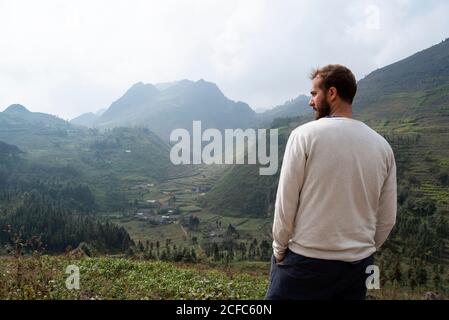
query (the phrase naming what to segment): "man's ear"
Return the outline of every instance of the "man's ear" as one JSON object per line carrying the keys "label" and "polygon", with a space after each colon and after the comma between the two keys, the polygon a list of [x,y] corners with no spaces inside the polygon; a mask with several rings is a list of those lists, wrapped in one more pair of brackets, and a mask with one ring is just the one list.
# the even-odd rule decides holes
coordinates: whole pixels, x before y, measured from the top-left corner
{"label": "man's ear", "polygon": [[328,96],[330,101],[334,101],[337,97],[337,89],[334,87],[330,87],[328,90]]}

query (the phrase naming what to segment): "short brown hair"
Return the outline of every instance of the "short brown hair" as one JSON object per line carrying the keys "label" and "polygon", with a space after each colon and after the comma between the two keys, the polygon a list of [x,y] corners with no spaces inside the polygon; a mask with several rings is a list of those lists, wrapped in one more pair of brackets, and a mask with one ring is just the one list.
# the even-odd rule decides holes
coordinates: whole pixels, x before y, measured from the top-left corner
{"label": "short brown hair", "polygon": [[332,64],[319,68],[313,69],[310,75],[310,79],[312,80],[319,76],[322,78],[321,87],[327,90],[332,87],[335,87],[340,98],[345,101],[352,104],[354,98],[357,90],[357,85],[355,77],[351,70],[344,66],[337,64]]}

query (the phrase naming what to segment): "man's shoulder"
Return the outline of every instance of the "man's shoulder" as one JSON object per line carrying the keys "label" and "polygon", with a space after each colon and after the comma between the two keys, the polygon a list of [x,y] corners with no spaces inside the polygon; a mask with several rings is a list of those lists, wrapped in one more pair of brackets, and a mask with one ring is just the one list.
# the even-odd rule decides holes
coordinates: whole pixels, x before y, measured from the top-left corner
{"label": "man's shoulder", "polygon": [[298,126],[292,130],[291,135],[292,137],[296,137],[300,136],[304,138],[313,138],[320,135],[320,132],[325,131],[328,124],[324,121],[320,121],[321,119],[319,120],[313,120]]}
{"label": "man's shoulder", "polygon": [[[291,137],[297,136],[301,136],[307,138],[316,138],[321,136],[325,133],[329,133],[329,126],[333,126],[333,122],[328,121],[320,119],[318,120],[314,120],[300,125],[293,129],[291,133]],[[352,119],[353,124],[356,124],[356,126],[351,126],[351,130],[356,130],[361,133],[364,132],[365,136],[369,136],[370,141],[377,141],[377,145],[383,145],[387,149],[392,152],[392,149],[389,143],[384,136],[379,133],[372,128],[367,124],[359,120]]]}
{"label": "man's shoulder", "polygon": [[392,149],[390,144],[387,140],[383,135],[372,128],[365,123],[364,124],[365,130],[371,134],[373,138],[377,139],[381,145],[382,144],[387,149],[391,152],[392,152]]}
{"label": "man's shoulder", "polygon": [[316,128],[322,127],[321,126],[317,120],[313,120],[313,121],[308,122],[300,125],[293,129],[291,133],[292,135],[295,134],[303,134],[308,133],[312,131]]}

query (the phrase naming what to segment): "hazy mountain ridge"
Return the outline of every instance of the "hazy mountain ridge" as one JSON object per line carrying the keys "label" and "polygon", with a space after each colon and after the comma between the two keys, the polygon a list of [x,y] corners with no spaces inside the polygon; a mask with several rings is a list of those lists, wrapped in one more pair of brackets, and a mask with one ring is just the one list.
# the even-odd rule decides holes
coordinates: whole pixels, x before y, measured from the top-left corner
{"label": "hazy mountain ridge", "polygon": [[0,112],[0,130],[5,130],[11,127],[15,127],[20,124],[25,126],[30,125],[43,127],[50,128],[67,128],[71,127],[70,123],[53,115],[37,112],[32,112],[22,105],[18,104],[13,104],[8,107],[2,112]]}
{"label": "hazy mountain ridge", "polygon": [[203,80],[193,81],[185,79],[179,81],[163,83],[154,85],[138,82],[126,91],[124,95],[117,100],[98,118],[90,114],[84,114],[74,119],[72,123],[93,127],[103,128],[118,126],[142,126],[150,128],[166,141],[173,129],[184,128],[190,131],[193,120],[201,120],[204,128],[216,128],[220,130],[228,128],[248,128],[267,127],[276,118],[294,117],[304,114],[310,113],[307,96],[300,96],[283,104],[261,113],[257,113],[247,104],[243,102],[230,100],[223,94],[216,84]]}
{"label": "hazy mountain ridge", "polygon": [[114,102],[94,123],[95,127],[104,128],[118,126],[143,126],[149,128],[165,140],[168,140],[170,134],[173,129],[180,128],[190,129],[193,120],[202,120],[204,128],[216,128],[220,129],[238,127],[247,127],[254,126],[254,111],[245,103],[232,101],[226,98],[216,85],[201,79],[197,81],[183,80],[167,84],[159,85],[160,90],[151,84],[137,83],[127,90],[124,95]]}
{"label": "hazy mountain ridge", "polygon": [[271,123],[274,119],[283,118],[292,118],[304,115],[312,115],[313,111],[309,104],[310,97],[304,95],[300,95],[295,98],[285,102],[284,104],[276,106],[270,109],[258,114],[257,115],[261,122],[267,124]]}
{"label": "hazy mountain ridge", "polygon": [[97,120],[98,120],[99,116],[94,113],[90,112],[89,113],[85,113],[71,120],[70,121],[71,124],[84,126],[88,127],[92,127]]}

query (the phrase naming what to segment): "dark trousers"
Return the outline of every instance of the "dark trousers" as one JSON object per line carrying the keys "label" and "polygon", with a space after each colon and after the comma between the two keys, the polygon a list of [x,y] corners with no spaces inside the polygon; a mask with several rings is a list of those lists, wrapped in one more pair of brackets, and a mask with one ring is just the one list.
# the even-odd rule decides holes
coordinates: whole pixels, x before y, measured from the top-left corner
{"label": "dark trousers", "polygon": [[269,286],[265,299],[270,300],[286,299],[303,300],[364,300],[366,296],[366,279],[370,274],[366,274],[366,269],[369,265],[373,265],[373,255],[357,262],[348,262],[310,258],[297,254],[287,249],[284,259],[279,264],[275,264],[274,256],[272,256]]}

